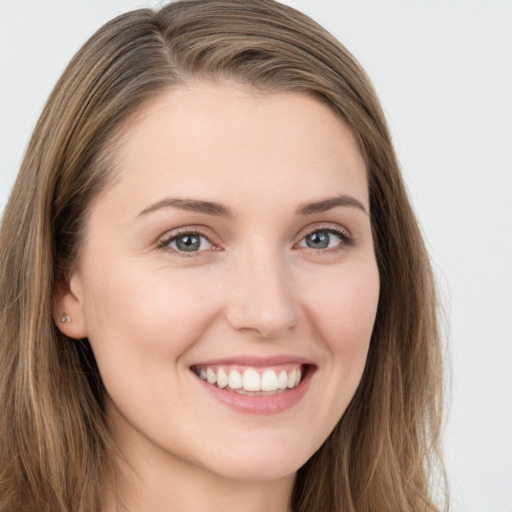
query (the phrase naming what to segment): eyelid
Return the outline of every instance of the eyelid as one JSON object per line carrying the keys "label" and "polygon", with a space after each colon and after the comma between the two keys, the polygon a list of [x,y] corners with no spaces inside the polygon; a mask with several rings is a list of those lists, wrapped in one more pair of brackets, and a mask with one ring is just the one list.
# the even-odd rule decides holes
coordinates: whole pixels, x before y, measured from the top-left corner
{"label": "eyelid", "polygon": [[301,242],[310,234],[320,231],[325,231],[337,235],[343,241],[338,246],[324,249],[319,249],[305,248],[310,249],[317,253],[326,252],[332,252],[354,243],[354,239],[349,230],[339,224],[325,223],[319,223],[305,227],[298,235],[299,239],[294,245],[294,247],[298,247]]}
{"label": "eyelid", "polygon": [[[211,231],[202,226],[193,225],[189,226],[184,226],[167,231],[157,239],[156,244],[157,248],[164,250],[170,253],[178,254],[185,257],[196,256],[200,254],[214,250],[221,250],[220,245],[215,239],[216,237],[205,231]],[[171,248],[169,245],[173,240],[186,235],[197,235],[206,239],[213,247],[209,249],[197,251],[192,251],[188,253]]]}
{"label": "eyelid", "polygon": [[313,232],[322,230],[338,232],[342,234],[347,237],[352,238],[350,231],[345,227],[339,224],[331,222],[321,222],[315,222],[308,225],[303,228],[297,233],[296,237],[301,239],[309,234]]}
{"label": "eyelid", "polygon": [[[200,225],[192,225],[188,226],[183,226],[173,229],[167,231],[156,240],[156,244],[157,248],[185,257],[196,256],[206,252],[223,250],[221,245],[214,233],[211,233],[210,229]],[[335,234],[343,241],[335,247],[323,249],[310,249],[317,253],[326,252],[332,252],[354,243],[354,240],[348,229],[340,225],[326,222],[322,222],[307,226],[300,231],[297,236],[298,240],[294,245],[295,249],[307,236],[317,231],[324,231]],[[192,251],[189,253],[171,248],[168,244],[175,239],[185,235],[192,235],[194,234],[205,238],[213,247],[209,249],[197,251]]]}

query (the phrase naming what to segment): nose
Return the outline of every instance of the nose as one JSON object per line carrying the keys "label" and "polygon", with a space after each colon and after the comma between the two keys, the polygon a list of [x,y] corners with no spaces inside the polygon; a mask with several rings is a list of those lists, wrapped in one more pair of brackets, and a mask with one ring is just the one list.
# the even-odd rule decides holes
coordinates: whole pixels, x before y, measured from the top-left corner
{"label": "nose", "polygon": [[252,257],[242,258],[237,262],[235,271],[231,273],[228,288],[227,320],[233,329],[243,332],[253,332],[263,338],[275,338],[283,336],[293,329],[299,320],[300,308],[294,292],[293,279],[286,265],[278,255],[272,254],[258,254]]}

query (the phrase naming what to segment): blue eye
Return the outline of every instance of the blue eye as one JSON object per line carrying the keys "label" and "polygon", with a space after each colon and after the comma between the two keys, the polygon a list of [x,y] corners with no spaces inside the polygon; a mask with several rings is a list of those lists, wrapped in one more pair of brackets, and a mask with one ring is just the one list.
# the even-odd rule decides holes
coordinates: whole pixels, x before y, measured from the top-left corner
{"label": "blue eye", "polygon": [[332,229],[320,229],[307,234],[300,242],[298,247],[307,247],[312,249],[323,250],[334,248],[341,246],[343,243],[348,242],[348,236],[345,234]]}
{"label": "blue eye", "polygon": [[211,243],[207,238],[200,234],[191,232],[192,233],[182,233],[167,240],[164,245],[169,248],[179,252],[197,252],[210,249],[213,247]]}

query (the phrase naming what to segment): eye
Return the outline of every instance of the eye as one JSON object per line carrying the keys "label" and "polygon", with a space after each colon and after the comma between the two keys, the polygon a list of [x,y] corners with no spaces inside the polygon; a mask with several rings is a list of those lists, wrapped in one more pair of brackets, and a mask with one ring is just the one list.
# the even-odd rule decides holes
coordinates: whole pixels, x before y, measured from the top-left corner
{"label": "eye", "polygon": [[212,249],[213,247],[212,243],[202,234],[195,232],[186,232],[184,233],[180,233],[171,237],[162,242],[161,246],[177,252],[185,252],[189,253],[194,252],[198,252]]}
{"label": "eye", "polygon": [[324,250],[338,248],[344,244],[349,243],[350,239],[348,235],[344,232],[330,228],[328,229],[318,229],[307,234],[298,244],[299,247],[306,247],[311,249]]}

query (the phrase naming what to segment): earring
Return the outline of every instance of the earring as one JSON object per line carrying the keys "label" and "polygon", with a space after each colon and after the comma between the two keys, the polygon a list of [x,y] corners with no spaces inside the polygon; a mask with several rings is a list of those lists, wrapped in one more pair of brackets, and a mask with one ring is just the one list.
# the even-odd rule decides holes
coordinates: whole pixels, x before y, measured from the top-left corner
{"label": "earring", "polygon": [[67,323],[71,322],[71,317],[66,312],[62,312],[62,317],[61,315],[60,322],[63,323]]}

